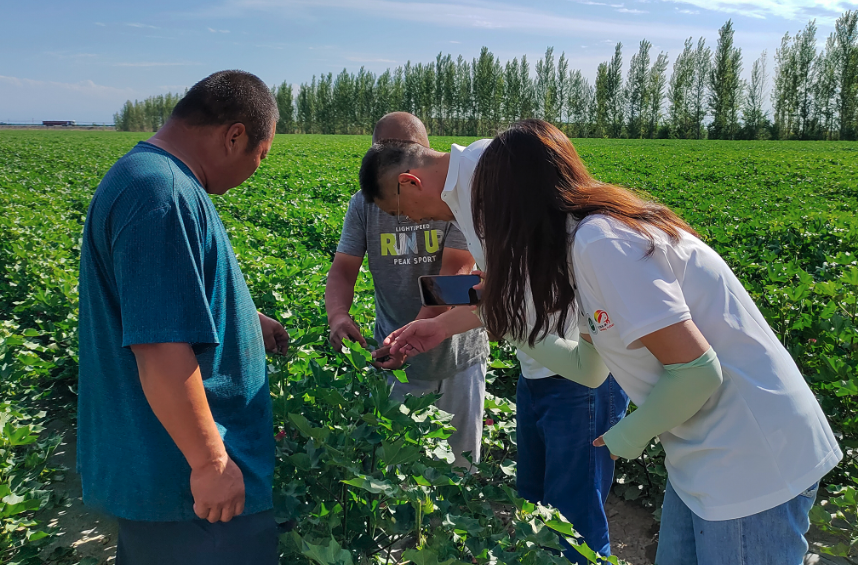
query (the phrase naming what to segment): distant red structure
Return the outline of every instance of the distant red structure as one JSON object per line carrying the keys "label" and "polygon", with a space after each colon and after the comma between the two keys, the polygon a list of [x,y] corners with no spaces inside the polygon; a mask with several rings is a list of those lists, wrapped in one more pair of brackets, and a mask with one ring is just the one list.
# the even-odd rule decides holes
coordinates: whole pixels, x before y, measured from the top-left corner
{"label": "distant red structure", "polygon": [[75,126],[76,122],[73,120],[62,120],[60,121],[43,121],[42,124],[44,126]]}

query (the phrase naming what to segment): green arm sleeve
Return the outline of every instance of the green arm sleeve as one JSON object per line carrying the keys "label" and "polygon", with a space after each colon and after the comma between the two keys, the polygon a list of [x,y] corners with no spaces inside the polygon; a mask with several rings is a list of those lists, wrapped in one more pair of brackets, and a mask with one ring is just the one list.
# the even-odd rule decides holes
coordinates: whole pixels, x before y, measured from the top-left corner
{"label": "green arm sleeve", "polygon": [[609,371],[594,346],[584,340],[577,341],[565,339],[555,335],[548,335],[532,347],[516,340],[509,340],[513,345],[545,367],[557,374],[590,388],[598,388],[607,378]]}
{"label": "green arm sleeve", "polygon": [[645,403],[604,434],[603,438],[611,454],[628,459],[634,459],[640,456],[653,437],[670,430],[686,421],[699,411],[724,380],[715,351],[710,347],[702,356],[690,363],[666,365],[663,374],[652,390]]}

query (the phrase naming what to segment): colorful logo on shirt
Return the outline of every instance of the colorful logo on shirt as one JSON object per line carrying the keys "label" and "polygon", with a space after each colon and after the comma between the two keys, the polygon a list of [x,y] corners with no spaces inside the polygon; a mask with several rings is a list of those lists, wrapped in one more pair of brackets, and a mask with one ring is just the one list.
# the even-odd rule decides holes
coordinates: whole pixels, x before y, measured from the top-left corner
{"label": "colorful logo on shirt", "polygon": [[[595,321],[598,325],[598,331],[605,331],[613,327],[614,325],[611,321],[607,312],[603,310],[596,310],[594,314]],[[592,329],[595,331],[595,328]]]}
{"label": "colorful logo on shirt", "polygon": [[[397,227],[397,233],[380,233],[380,256],[394,256],[394,265],[406,265],[435,262],[441,245],[441,232],[430,228],[430,224]],[[421,255],[422,251],[426,255]]]}

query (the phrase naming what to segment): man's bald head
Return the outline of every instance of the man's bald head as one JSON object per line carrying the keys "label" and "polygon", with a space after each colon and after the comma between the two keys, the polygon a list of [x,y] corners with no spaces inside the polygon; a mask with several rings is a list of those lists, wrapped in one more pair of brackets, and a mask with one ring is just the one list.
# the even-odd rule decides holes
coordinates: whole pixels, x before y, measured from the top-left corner
{"label": "man's bald head", "polygon": [[405,112],[394,112],[384,115],[376,124],[373,133],[372,142],[374,144],[387,139],[392,139],[413,142],[428,148],[429,142],[426,129],[422,121],[412,114]]}

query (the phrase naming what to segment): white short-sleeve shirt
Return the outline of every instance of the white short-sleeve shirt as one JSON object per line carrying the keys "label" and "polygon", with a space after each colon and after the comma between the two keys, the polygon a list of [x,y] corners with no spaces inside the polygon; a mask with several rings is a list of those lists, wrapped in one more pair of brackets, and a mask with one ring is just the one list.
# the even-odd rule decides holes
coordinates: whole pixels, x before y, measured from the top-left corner
{"label": "white short-sleeve shirt", "polygon": [[613,375],[637,406],[642,406],[663,372],[663,366],[642,344],[639,338],[684,320],[692,320],[718,355],[724,378],[723,383],[692,419],[659,436],[665,450],[669,480],[680,497],[695,514],[706,520],[725,520],[748,516],[773,508],[797,496],[835,467],[843,456],[825,416],[797,367],[733,272],[718,254],[693,235],[683,234],[679,243],[671,245],[665,233],[654,229],[655,251],[647,258],[650,240],[613,218],[598,215],[585,218],[575,236],[571,251],[577,298],[595,346]]}
{"label": "white short-sleeve shirt", "polygon": [[[474,142],[466,147],[452,144],[447,177],[441,197],[454,215],[456,225],[466,238],[469,251],[480,269],[485,268],[485,255],[482,241],[478,238],[474,229],[471,202],[471,186],[474,172],[483,152],[491,142],[488,138]],[[520,363],[523,376],[529,379],[549,378],[553,373],[522,352],[516,351]],[[570,316],[566,334],[569,339],[578,339],[578,331],[574,317]],[[531,314],[532,306],[528,311],[528,320],[535,324],[535,317]]]}

